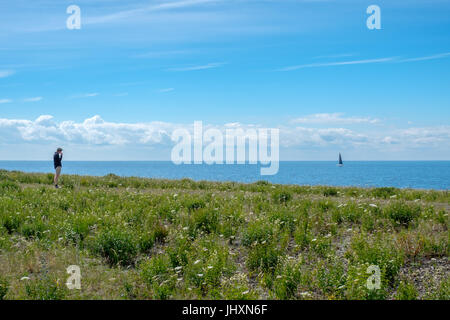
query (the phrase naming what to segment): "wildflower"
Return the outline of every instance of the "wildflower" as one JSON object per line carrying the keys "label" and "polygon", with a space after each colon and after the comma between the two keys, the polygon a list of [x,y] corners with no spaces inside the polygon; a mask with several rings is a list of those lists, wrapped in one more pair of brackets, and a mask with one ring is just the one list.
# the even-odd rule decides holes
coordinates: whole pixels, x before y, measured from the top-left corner
{"label": "wildflower", "polygon": [[198,264],[201,260],[196,260],[194,263],[194,265]]}
{"label": "wildflower", "polygon": [[300,295],[304,297],[309,297],[312,295],[308,292],[301,292]]}

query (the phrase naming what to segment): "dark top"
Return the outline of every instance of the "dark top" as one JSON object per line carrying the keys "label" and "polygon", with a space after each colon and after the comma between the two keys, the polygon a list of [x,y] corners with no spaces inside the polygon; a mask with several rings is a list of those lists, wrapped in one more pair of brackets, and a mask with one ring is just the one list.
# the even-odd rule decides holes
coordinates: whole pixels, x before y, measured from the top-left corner
{"label": "dark top", "polygon": [[54,162],[54,166],[55,170],[58,166],[61,166],[62,168],[62,164],[61,162],[62,158],[62,154],[60,154],[57,152],[55,152],[53,158]]}

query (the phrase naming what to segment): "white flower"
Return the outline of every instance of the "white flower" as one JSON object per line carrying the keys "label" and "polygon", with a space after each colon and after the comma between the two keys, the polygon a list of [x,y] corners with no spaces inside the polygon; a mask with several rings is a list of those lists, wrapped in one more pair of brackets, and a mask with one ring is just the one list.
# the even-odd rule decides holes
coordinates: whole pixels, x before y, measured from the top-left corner
{"label": "white flower", "polygon": [[308,292],[301,292],[301,294],[300,292],[301,296],[305,297],[309,297],[312,295]]}
{"label": "white flower", "polygon": [[201,260],[196,260],[194,263],[194,265],[198,264]]}

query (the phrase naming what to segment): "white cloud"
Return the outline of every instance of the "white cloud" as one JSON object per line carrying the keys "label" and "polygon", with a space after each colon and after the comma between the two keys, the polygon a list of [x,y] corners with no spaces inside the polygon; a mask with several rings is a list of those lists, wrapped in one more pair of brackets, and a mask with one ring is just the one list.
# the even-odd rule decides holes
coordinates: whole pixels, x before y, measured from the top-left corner
{"label": "white cloud", "polygon": [[48,141],[56,141],[69,143],[95,145],[114,145],[137,144],[145,144],[166,143],[170,142],[170,134],[175,125],[161,122],[141,123],[124,123],[106,122],[98,115],[87,119],[80,123],[72,121],[64,121],[57,123],[51,115],[43,115],[34,120],[0,119],[0,141],[4,143],[14,143],[31,142],[42,143]]}
{"label": "white cloud", "polygon": [[450,148],[450,126],[439,126],[435,127],[417,127],[399,130],[397,132],[398,137],[398,141],[408,141],[410,145],[417,146],[428,146],[432,145],[437,146],[446,146],[447,149]]}
{"label": "white cloud", "polygon": [[297,127],[293,128],[284,128],[280,130],[280,144],[284,147],[312,146],[319,147],[334,145],[347,145],[345,146],[365,144],[369,143],[369,139],[367,135],[344,128],[314,128]]}
{"label": "white cloud", "polygon": [[13,101],[10,99],[0,99],[0,104],[10,103]]}
{"label": "white cloud", "polygon": [[446,52],[448,53],[444,53],[432,55],[420,57],[404,59],[399,61],[400,62],[409,62],[422,61],[440,59],[450,57],[450,52]]}
{"label": "white cloud", "polygon": [[44,98],[42,97],[33,97],[29,98],[26,98],[22,101],[27,102],[37,102],[42,100]]}
{"label": "white cloud", "polygon": [[15,74],[15,71],[11,70],[0,70],[0,78],[5,78],[14,74]]}
{"label": "white cloud", "polygon": [[171,68],[167,70],[172,71],[181,71],[179,72],[186,71],[192,71],[203,70],[207,69],[216,68],[221,66],[225,63],[209,63],[205,65],[190,66],[188,67]]}
{"label": "white cloud", "polygon": [[[400,63],[431,60],[440,59],[450,57],[450,52],[420,57],[412,58],[407,58],[401,59],[398,57],[392,57],[373,59],[354,60],[348,61],[340,61],[320,63],[316,63],[297,65],[285,67],[275,71],[292,71],[307,68],[328,67],[333,66],[354,65],[363,64],[384,63],[389,62],[396,63]],[[326,58],[328,56],[322,56],[319,58]]]}
{"label": "white cloud", "polygon": [[344,61],[338,62],[320,63],[316,63],[299,65],[291,66],[279,69],[278,71],[292,71],[305,68],[323,67],[334,66],[350,65],[365,64],[381,63],[393,61],[396,58],[392,57],[387,57],[389,58],[370,59],[362,60]]}
{"label": "white cloud", "polygon": [[379,122],[381,120],[367,117],[343,117],[343,113],[320,113],[318,114],[314,114],[292,120],[293,123],[304,124],[356,124],[365,123],[374,124]]}
{"label": "white cloud", "polygon": [[174,1],[157,4],[153,4],[148,6],[143,6],[135,9],[125,10],[110,14],[106,15],[88,18],[85,21],[86,24],[95,24],[106,23],[114,21],[118,21],[126,19],[151,12],[155,12],[189,7],[223,1],[224,0],[183,0],[181,1]]}
{"label": "white cloud", "polygon": [[80,94],[71,96],[70,98],[84,98],[95,97],[99,95],[99,93],[87,93],[83,94]]}
{"label": "white cloud", "polygon": [[158,92],[163,93],[170,92],[176,90],[173,88],[162,88],[164,89],[159,89]]}
{"label": "white cloud", "polygon": [[[0,145],[16,146],[40,146],[59,145],[86,150],[90,150],[94,147],[100,150],[118,150],[123,153],[134,148],[149,147],[165,154],[169,157],[171,152],[167,152],[174,144],[171,138],[173,130],[181,128],[185,129],[192,133],[193,123],[181,124],[154,121],[134,123],[112,122],[106,121],[97,115],[80,122],[70,121],[57,121],[50,115],[41,115],[36,120],[14,119],[0,119]],[[393,157],[403,151],[410,151],[415,154],[421,150],[430,150],[444,157],[450,145],[450,126],[422,127],[413,127],[405,129],[392,129],[372,132],[362,128],[355,130],[339,127],[317,128],[290,125],[286,126],[277,126],[280,130],[280,148],[287,150],[313,150],[322,151],[352,149],[356,152],[363,152],[369,150],[375,154],[384,154],[388,158]],[[264,127],[258,124],[225,123],[220,125],[212,125],[203,123],[204,130],[214,127],[225,133],[225,129],[245,129]]]}

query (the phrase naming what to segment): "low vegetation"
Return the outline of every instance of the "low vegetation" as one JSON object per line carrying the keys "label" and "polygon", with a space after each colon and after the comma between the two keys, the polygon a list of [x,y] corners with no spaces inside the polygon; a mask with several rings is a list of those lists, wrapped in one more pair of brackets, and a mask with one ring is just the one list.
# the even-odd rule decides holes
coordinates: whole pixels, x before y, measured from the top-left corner
{"label": "low vegetation", "polygon": [[[251,184],[207,182],[188,180],[158,180],[110,175],[102,177],[63,176],[60,189],[52,188],[52,174],[33,174],[0,170],[0,299],[306,299],[450,299],[449,228],[450,194],[446,191],[385,188],[368,188],[277,185],[262,181]],[[79,265],[81,272],[81,289],[70,289],[65,285],[69,275],[66,270],[71,265]],[[380,270],[378,289],[367,286],[374,275],[369,271],[374,265]]]}

